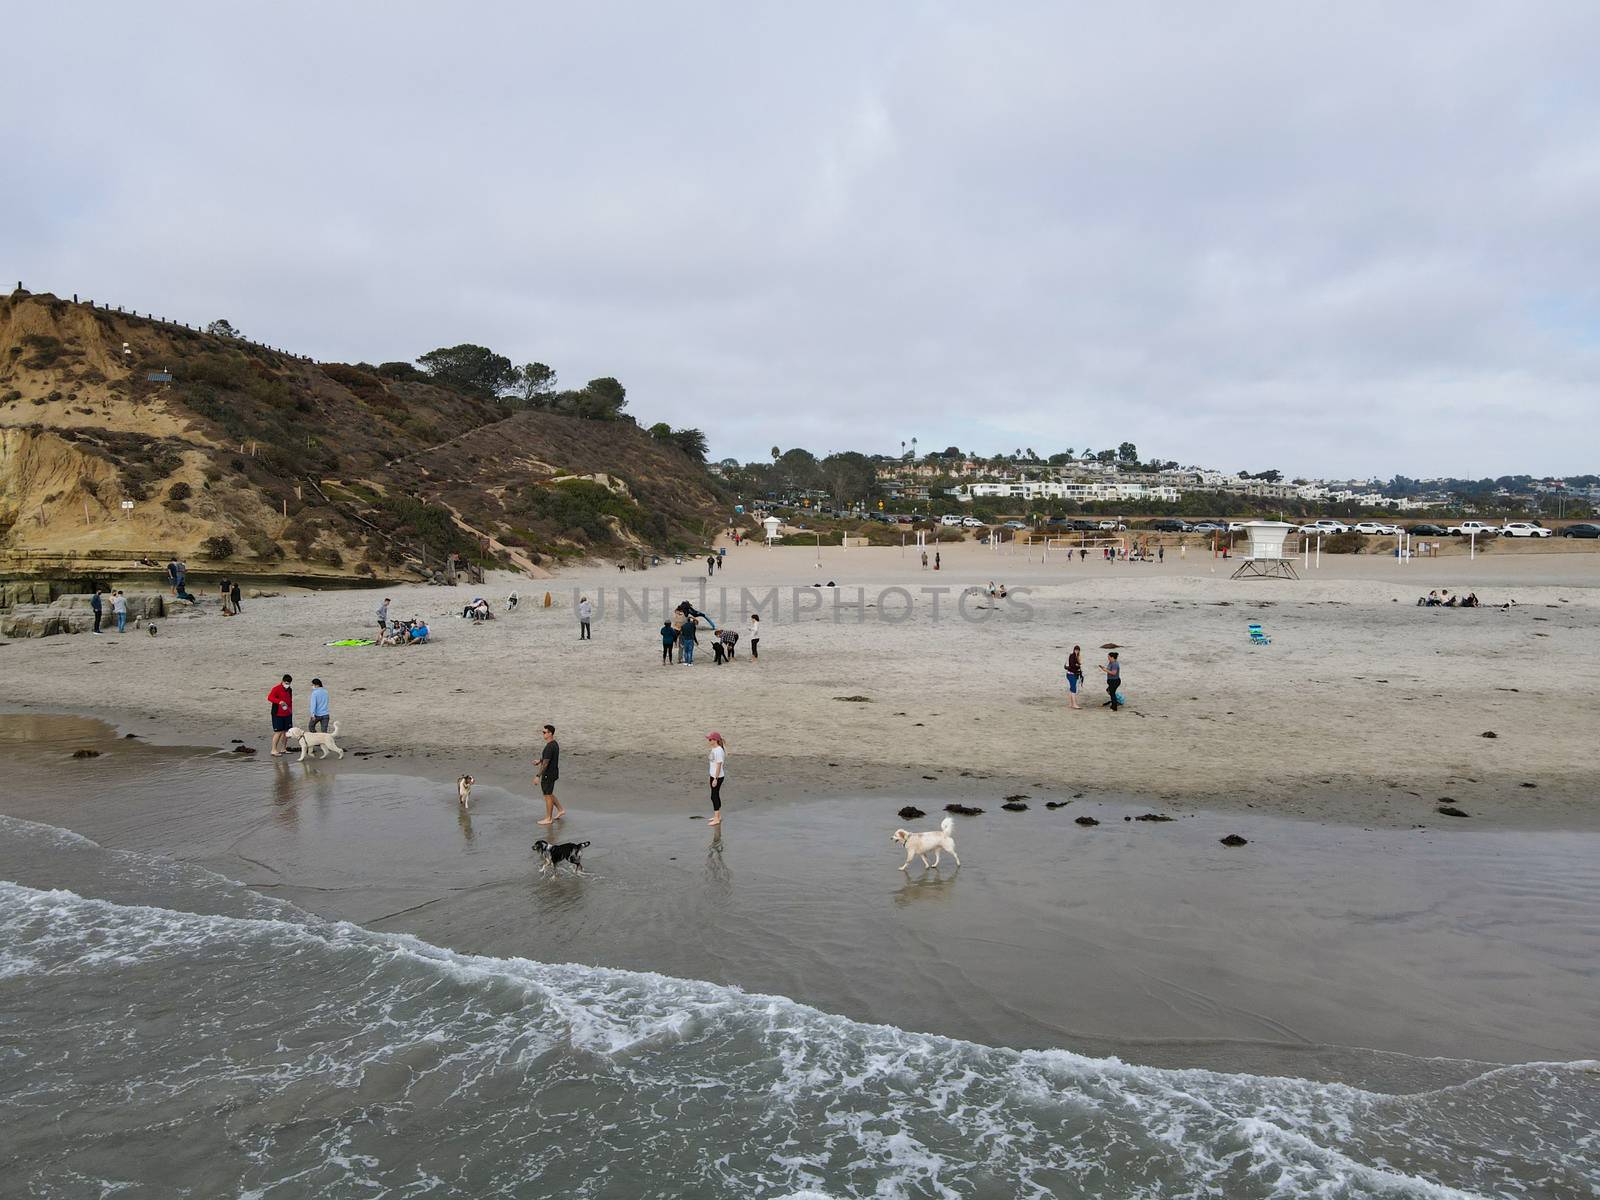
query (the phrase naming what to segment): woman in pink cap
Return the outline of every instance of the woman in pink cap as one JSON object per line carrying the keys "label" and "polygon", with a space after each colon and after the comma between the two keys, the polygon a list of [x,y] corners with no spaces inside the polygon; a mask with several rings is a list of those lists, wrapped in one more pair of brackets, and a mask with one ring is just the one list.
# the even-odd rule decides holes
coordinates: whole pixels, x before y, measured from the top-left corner
{"label": "woman in pink cap", "polygon": [[707,739],[712,745],[709,755],[709,782],[713,816],[708,822],[708,826],[719,826],[722,820],[720,790],[725,776],[725,741],[720,733],[714,731],[707,735]]}

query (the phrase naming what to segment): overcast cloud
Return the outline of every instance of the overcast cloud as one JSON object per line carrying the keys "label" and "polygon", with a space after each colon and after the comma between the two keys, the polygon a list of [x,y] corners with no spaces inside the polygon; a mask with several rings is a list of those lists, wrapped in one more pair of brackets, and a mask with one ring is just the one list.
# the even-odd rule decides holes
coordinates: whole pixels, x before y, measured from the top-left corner
{"label": "overcast cloud", "polygon": [[196,321],[226,316],[252,336],[325,359],[382,361],[468,340],[557,367],[564,384],[617,375],[639,420],[704,427],[714,456],[763,457],[771,445],[895,452],[915,434],[922,449],[1102,448],[1129,438],[1146,454],[1217,466],[1331,476],[1595,472],[1600,390],[1600,6],[1589,0],[1516,4],[731,4],[30,5],[7,14],[9,100],[0,116],[0,264],[9,280]]}

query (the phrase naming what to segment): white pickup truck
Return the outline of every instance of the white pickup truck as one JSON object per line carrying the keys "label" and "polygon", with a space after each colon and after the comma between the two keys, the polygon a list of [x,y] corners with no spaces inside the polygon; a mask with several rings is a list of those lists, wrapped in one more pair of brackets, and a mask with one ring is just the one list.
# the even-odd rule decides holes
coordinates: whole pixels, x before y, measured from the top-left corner
{"label": "white pickup truck", "polygon": [[1517,521],[1506,523],[1500,532],[1506,537],[1529,537],[1540,538],[1552,536],[1552,531],[1534,523]]}
{"label": "white pickup truck", "polygon": [[1446,529],[1448,534],[1460,536],[1497,536],[1501,531],[1499,527],[1487,524],[1474,520],[1467,520]]}

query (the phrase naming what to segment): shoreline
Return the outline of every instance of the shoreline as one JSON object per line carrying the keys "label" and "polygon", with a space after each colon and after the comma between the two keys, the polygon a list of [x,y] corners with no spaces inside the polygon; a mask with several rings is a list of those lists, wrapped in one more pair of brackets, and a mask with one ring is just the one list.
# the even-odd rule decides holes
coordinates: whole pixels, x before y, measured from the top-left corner
{"label": "shoreline", "polygon": [[[1052,813],[1035,794],[1027,812],[956,818],[963,868],[900,874],[901,852],[887,841],[901,797],[848,791],[827,798],[731,796],[724,831],[706,829],[703,796],[696,792],[573,796],[561,836],[593,841],[587,880],[542,876],[528,849],[536,808],[527,788],[509,791],[481,777],[471,814],[460,813],[447,777],[423,760],[263,761],[210,747],[158,745],[68,717],[1,721],[0,757],[14,786],[0,813],[69,829],[107,848],[189,862],[316,914],[470,953],[641,970],[783,996],[858,1020],[1018,1048],[1059,1048],[1153,1065],[1288,1075],[1404,1092],[1446,1085],[1493,1063],[1582,1058],[1594,1004],[1573,987],[1587,934],[1567,921],[1554,926],[1525,888],[1530,868],[1581,906],[1600,880],[1571,866],[1593,852],[1567,835],[1447,827],[1401,835],[1262,814],[1246,824],[1218,814],[1172,814],[1172,824],[1131,822],[1142,805],[1090,795]],[[10,877],[33,887],[64,882],[24,859]],[[1217,846],[1218,835],[1240,828],[1252,842],[1241,850]],[[920,799],[930,827],[939,815],[925,790]],[[100,757],[72,759],[84,744],[101,748]]]}
{"label": "shoreline", "polygon": [[[1178,814],[1232,816],[1244,834],[1256,814],[1312,825],[1406,832],[1426,829],[1450,832],[1600,831],[1600,811],[1568,807],[1553,812],[1494,797],[1521,787],[1525,771],[1507,773],[1504,779],[1448,779],[1454,795],[1437,797],[1392,785],[1325,791],[1303,801],[1246,790],[1212,794],[1164,790],[1141,793],[1040,779],[1037,775],[886,764],[838,757],[815,763],[803,759],[740,753],[737,786],[728,788],[726,803],[805,805],[836,799],[843,792],[882,796],[887,814],[902,804],[968,804],[994,813],[1008,797],[1023,794],[1034,804],[1082,800]],[[666,794],[691,803],[703,790],[698,758],[571,748],[563,742],[562,802],[625,813]],[[459,774],[472,774],[478,783],[523,796],[533,808],[538,802],[532,763],[538,754],[483,745],[418,745],[408,749],[397,746],[345,751],[349,769],[405,774],[434,781],[453,792]],[[255,748],[251,761],[268,762],[269,732],[166,712],[135,719],[105,708],[0,702],[0,716],[69,717],[94,721],[157,748],[225,753],[237,743]],[[1437,814],[1440,801],[1474,804],[1470,821]],[[298,762],[298,749],[291,748],[285,761]]]}

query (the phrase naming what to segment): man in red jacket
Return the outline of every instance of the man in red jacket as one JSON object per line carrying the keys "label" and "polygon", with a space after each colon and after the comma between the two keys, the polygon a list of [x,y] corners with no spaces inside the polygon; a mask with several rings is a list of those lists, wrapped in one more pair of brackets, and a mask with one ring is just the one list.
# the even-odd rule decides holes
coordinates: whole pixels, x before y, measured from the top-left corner
{"label": "man in red jacket", "polygon": [[286,734],[293,724],[292,676],[285,674],[279,683],[268,694],[273,734],[271,755],[280,756],[286,753]]}

